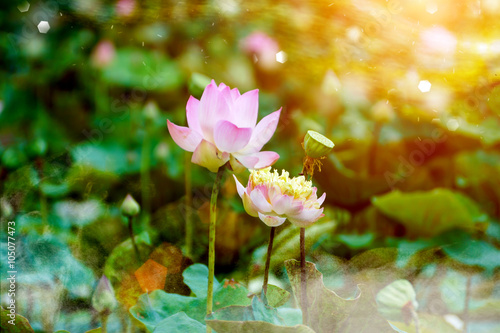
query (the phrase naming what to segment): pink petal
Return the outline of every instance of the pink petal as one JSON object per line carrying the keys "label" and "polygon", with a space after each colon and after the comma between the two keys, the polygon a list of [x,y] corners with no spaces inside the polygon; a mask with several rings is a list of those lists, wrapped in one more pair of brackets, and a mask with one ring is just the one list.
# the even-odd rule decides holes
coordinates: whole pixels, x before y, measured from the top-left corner
{"label": "pink petal", "polygon": [[238,160],[241,163],[248,169],[260,169],[271,165],[276,162],[279,157],[279,154],[269,151],[265,151],[263,152],[259,152],[250,154],[246,154],[234,153],[234,155]]}
{"label": "pink petal", "polygon": [[268,213],[272,211],[272,207],[271,205],[266,199],[260,188],[255,188],[250,194],[250,198],[253,204],[254,204],[258,211],[264,213]]}
{"label": "pink petal", "polygon": [[282,195],[282,196],[272,201],[273,210],[276,214],[281,215],[285,215],[289,216],[292,215],[294,216],[300,214],[304,208],[304,207],[301,201],[296,200],[291,196],[286,195]]}
{"label": "pink petal", "polygon": [[317,221],[320,217],[325,216],[321,213],[323,212],[323,208],[319,209],[306,209],[302,210],[302,212],[296,215],[288,216],[289,221],[296,226],[300,227],[304,227],[308,226]]}
{"label": "pink petal", "polygon": [[230,95],[233,101],[234,102],[237,98],[241,96],[239,90],[236,88],[235,88],[230,91]]}
{"label": "pink petal", "polygon": [[270,140],[276,130],[280,115],[281,109],[280,109],[270,114],[262,119],[257,125],[254,129],[251,137],[250,142],[240,153],[252,153],[260,151],[265,144]]}
{"label": "pink petal", "polygon": [[286,219],[287,218],[282,217],[267,215],[258,212],[258,215],[261,220],[267,225],[271,227],[275,227],[280,225],[284,223]]}
{"label": "pink petal", "polygon": [[233,106],[233,121],[237,126],[242,127],[249,127],[253,129],[256,125],[258,113],[258,105],[259,107],[258,97],[259,89],[254,89],[256,90],[249,91],[245,93],[236,99]]}
{"label": "pink petal", "polygon": [[214,81],[206,87],[200,100],[198,117],[200,126],[205,139],[213,143],[214,138],[213,137],[215,125],[220,120],[225,120],[230,119],[230,109],[226,101],[224,94],[229,92],[229,88],[226,86],[223,91],[219,91]]}
{"label": "pink petal", "polygon": [[245,211],[250,215],[254,217],[256,217],[258,216],[258,212],[257,208],[253,203],[249,195],[245,192],[243,194],[243,203]]}
{"label": "pink petal", "polygon": [[188,126],[194,131],[198,132],[201,136],[202,133],[199,121],[199,107],[200,101],[192,96],[190,96],[186,106],[186,114]]}
{"label": "pink petal", "polygon": [[233,177],[234,177],[237,188],[238,193],[241,198],[245,192],[246,189],[244,187],[238,180],[234,174]]}
{"label": "pink petal", "polygon": [[326,191],[318,200],[317,198],[317,202],[318,202],[320,206],[322,205],[326,197]]}
{"label": "pink petal", "polygon": [[219,150],[230,153],[235,152],[241,149],[247,145],[250,140],[252,133],[252,128],[240,128],[230,122],[226,120],[220,120],[216,125],[214,131],[214,140],[215,144]]}
{"label": "pink petal", "polygon": [[183,149],[187,151],[193,152],[200,143],[202,139],[201,135],[187,127],[184,127],[176,125],[167,120],[167,124],[169,132],[176,144],[180,146]]}
{"label": "pink petal", "polygon": [[196,148],[192,157],[191,161],[196,164],[200,165],[208,169],[213,172],[217,172],[219,168],[226,163],[229,159],[229,154],[225,153],[219,153],[214,145],[207,141],[203,139],[199,145]]}

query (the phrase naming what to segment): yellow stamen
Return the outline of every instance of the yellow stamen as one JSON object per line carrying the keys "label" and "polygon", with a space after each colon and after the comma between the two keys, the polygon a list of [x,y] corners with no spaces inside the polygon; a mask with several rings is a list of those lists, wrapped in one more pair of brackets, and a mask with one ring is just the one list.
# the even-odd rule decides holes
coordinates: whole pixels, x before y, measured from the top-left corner
{"label": "yellow stamen", "polygon": [[307,200],[312,192],[312,182],[306,180],[304,176],[301,176],[290,178],[288,171],[282,170],[281,176],[276,169],[271,172],[271,167],[258,170],[251,170],[250,180],[254,186],[261,185],[272,186],[277,185],[281,190],[282,194],[292,196],[296,199]]}

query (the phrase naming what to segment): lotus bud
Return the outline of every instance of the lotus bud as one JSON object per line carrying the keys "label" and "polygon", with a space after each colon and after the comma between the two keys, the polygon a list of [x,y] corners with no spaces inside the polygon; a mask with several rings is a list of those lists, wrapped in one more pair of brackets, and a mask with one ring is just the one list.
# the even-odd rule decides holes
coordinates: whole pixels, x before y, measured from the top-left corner
{"label": "lotus bud", "polygon": [[44,139],[40,138],[36,138],[36,139],[30,142],[27,148],[28,148],[28,155],[36,157],[41,156],[45,155],[45,154],[47,150],[47,143]]}
{"label": "lotus bud", "polygon": [[157,145],[154,154],[155,152],[155,158],[160,161],[165,161],[168,157],[170,153],[170,150],[168,144],[164,142],[162,142]]}
{"label": "lotus bud", "polygon": [[397,280],[380,290],[376,297],[379,313],[388,320],[403,321],[407,323],[411,321],[412,314],[418,307],[415,290],[410,282],[406,280]]}
{"label": "lotus bud", "polygon": [[121,206],[121,211],[124,216],[135,216],[139,214],[140,210],[140,206],[130,194],[127,194],[127,195],[123,202]]}
{"label": "lotus bud", "polygon": [[146,120],[152,122],[157,118],[160,112],[159,111],[157,104],[153,101],[149,101],[145,106],[144,109],[143,114]]}
{"label": "lotus bud", "polygon": [[333,142],[324,136],[315,131],[309,130],[306,134],[304,141],[304,149],[307,156],[314,158],[321,158],[327,155],[331,151],[334,146]]}
{"label": "lotus bud", "polygon": [[93,308],[100,313],[108,312],[108,313],[112,311],[116,306],[117,301],[116,300],[114,291],[112,286],[110,282],[104,274],[99,281],[98,285],[93,295],[91,300]]}

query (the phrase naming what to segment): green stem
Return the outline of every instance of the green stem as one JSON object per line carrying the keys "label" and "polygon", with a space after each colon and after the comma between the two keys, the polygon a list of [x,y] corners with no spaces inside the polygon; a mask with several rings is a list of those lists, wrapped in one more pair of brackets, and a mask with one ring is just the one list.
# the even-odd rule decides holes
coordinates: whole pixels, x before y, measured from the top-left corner
{"label": "green stem", "polygon": [[[224,172],[224,166],[221,166],[218,171],[216,177],[213,187],[211,198],[210,207],[210,214],[209,237],[209,260],[208,264],[209,268],[208,287],[207,294],[207,316],[212,313],[213,303],[213,285],[214,277],[215,255],[215,247],[216,225],[217,198],[218,196],[221,179]],[[212,332],[211,328],[207,325],[206,333]]]}
{"label": "green stem", "polygon": [[40,157],[38,157],[35,162],[36,167],[39,179],[39,185],[40,207],[40,214],[41,212],[42,221],[44,226],[48,226],[48,205],[47,198],[41,189],[41,183],[43,180],[44,175],[43,174],[43,159]]}
{"label": "green stem", "polygon": [[307,326],[308,320],[307,288],[306,279],[306,271],[305,248],[305,228],[300,228],[300,248],[301,270],[301,302],[302,316],[303,324]]}
{"label": "green stem", "polygon": [[466,287],[466,291],[464,308],[463,319],[464,324],[463,331],[464,333],[468,333],[469,319],[469,306],[471,295],[471,276],[467,276]]}
{"label": "green stem", "polygon": [[193,224],[191,216],[192,202],[192,194],[191,171],[191,162],[190,153],[185,152],[185,161],[184,165],[185,173],[185,218],[186,222],[185,239],[185,248],[187,257],[192,257],[193,230]]}
{"label": "green stem", "polygon": [[135,239],[133,231],[133,218],[132,216],[128,216],[128,227],[129,235],[131,239],[133,246],[135,252],[138,260],[140,262],[142,261],[140,255]]}
{"label": "green stem", "polygon": [[373,135],[373,139],[369,153],[368,162],[368,174],[373,176],[376,172],[376,161],[378,146],[379,139],[382,126],[382,124],[376,121]]}
{"label": "green stem", "polygon": [[149,214],[151,209],[150,190],[150,141],[147,132],[144,137],[142,148],[141,165],[141,188],[142,206],[144,214],[145,221],[149,221]]}
{"label": "green stem", "polygon": [[271,227],[269,242],[268,246],[266,262],[265,267],[264,278],[263,287],[264,295],[267,295],[268,275],[269,276],[270,261],[272,253],[273,244],[275,233],[275,231],[276,227]]}
{"label": "green stem", "polygon": [[109,315],[109,313],[105,312],[101,314],[101,332],[103,333],[107,333],[107,323]]}

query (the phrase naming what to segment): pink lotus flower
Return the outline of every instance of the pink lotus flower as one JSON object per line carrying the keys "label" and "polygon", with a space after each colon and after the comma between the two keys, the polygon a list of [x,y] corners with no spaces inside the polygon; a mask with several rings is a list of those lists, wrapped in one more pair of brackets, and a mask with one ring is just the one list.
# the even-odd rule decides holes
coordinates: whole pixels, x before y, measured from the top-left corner
{"label": "pink lotus flower", "polygon": [[289,178],[289,173],[283,170],[280,176],[276,169],[271,173],[271,167],[259,170],[252,170],[246,189],[234,175],[238,192],[243,201],[244,207],[247,213],[252,216],[258,217],[267,225],[271,227],[275,227],[284,223],[287,218],[293,224],[299,227],[305,227],[310,225],[323,216],[323,208],[319,208],[326,198],[326,192],[319,198],[317,198],[317,188],[312,186],[312,182],[306,180],[304,176]]}
{"label": "pink lotus flower", "polygon": [[251,55],[254,55],[258,65],[264,69],[269,70],[276,68],[278,64],[276,60],[276,54],[280,51],[278,43],[274,39],[270,37],[266,34],[262,32],[254,32],[242,40],[241,46],[244,52]]}
{"label": "pink lotus flower", "polygon": [[258,90],[252,90],[241,95],[237,88],[231,89],[222,82],[219,86],[213,81],[206,87],[200,100],[191,96],[186,105],[188,127],[178,126],[167,120],[169,131],[174,141],[183,149],[194,153],[192,157],[192,162],[205,167],[214,173],[229,160],[233,169],[239,169],[243,166],[250,169],[259,169],[273,164],[280,157],[277,153],[269,151],[260,151],[264,145],[270,140],[276,129],[280,114],[281,108],[265,117],[257,124],[258,108]]}

